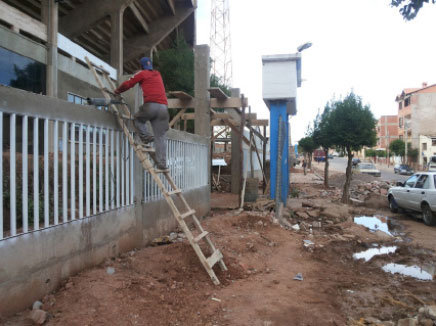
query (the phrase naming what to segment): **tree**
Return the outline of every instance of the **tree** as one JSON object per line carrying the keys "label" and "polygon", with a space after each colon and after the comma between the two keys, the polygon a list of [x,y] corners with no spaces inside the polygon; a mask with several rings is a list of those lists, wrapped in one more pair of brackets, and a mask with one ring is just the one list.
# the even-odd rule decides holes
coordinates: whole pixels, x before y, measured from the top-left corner
{"label": "tree", "polygon": [[352,174],[352,165],[353,151],[359,151],[365,146],[372,147],[376,145],[377,138],[376,129],[376,121],[368,105],[363,105],[360,97],[351,92],[345,98],[334,103],[334,107],[330,115],[329,119],[334,131],[331,136],[331,140],[333,145],[345,151],[348,159],[346,171],[346,179],[343,190],[342,203],[349,203],[349,191]]}
{"label": "tree", "polygon": [[430,3],[435,4],[436,0],[392,0],[391,2],[391,6],[396,7],[401,7],[399,11],[405,20],[410,20],[414,19],[417,15],[419,11],[423,6],[424,3]]}
{"label": "tree", "polygon": [[299,152],[301,148],[301,151],[308,156],[308,167],[310,170],[311,166],[312,156],[313,151],[317,148],[317,146],[314,141],[312,136],[307,136],[299,140],[299,144],[298,142]]}
{"label": "tree", "polygon": [[394,154],[396,156],[400,156],[403,162],[404,159],[405,153],[405,143],[404,141],[400,139],[396,139],[390,143],[389,148],[390,152]]}
{"label": "tree", "polygon": [[314,122],[313,138],[316,148],[322,147],[325,153],[324,181],[324,186],[328,188],[328,167],[329,169],[328,152],[331,147],[332,149],[332,134],[334,131],[329,119],[332,105],[333,101],[331,103],[327,103],[322,114],[318,114]]}
{"label": "tree", "polygon": [[377,151],[373,149],[365,149],[365,157],[371,157],[375,159],[377,156]]}

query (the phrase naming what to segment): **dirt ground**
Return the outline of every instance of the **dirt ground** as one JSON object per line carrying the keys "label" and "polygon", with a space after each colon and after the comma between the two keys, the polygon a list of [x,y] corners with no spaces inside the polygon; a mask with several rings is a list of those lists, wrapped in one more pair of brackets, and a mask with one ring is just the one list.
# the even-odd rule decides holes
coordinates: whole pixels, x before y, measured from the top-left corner
{"label": "dirt ground", "polygon": [[[221,194],[212,200],[218,208],[203,222],[205,229],[211,232],[213,240],[224,255],[229,271],[223,272],[215,268],[222,285],[214,286],[186,240],[160,246],[144,248],[126,253],[68,279],[56,292],[41,299],[43,303],[42,309],[48,312],[47,325],[244,325],[263,326],[296,325],[396,325],[399,320],[417,316],[419,308],[436,303],[436,284],[433,280],[423,281],[407,276],[383,272],[382,266],[391,263],[432,267],[434,275],[436,241],[436,228],[427,227],[420,221],[403,215],[391,214],[386,207],[373,208],[345,206],[339,203],[340,191],[334,187],[326,189],[310,174],[306,182],[292,184],[298,191],[298,198],[289,199],[285,215],[291,224],[298,225],[299,230],[285,229],[276,224],[272,212],[246,210],[239,214],[215,203],[224,200],[231,202],[232,197]],[[380,216],[380,221],[388,224],[390,235],[381,231],[381,226],[374,232],[353,222],[355,216]],[[367,262],[353,258],[353,254],[382,246],[397,246],[396,253],[376,256]],[[5,325],[31,325],[30,308],[8,319],[0,320]],[[433,325],[431,321],[421,316],[419,325]],[[293,280],[299,272],[304,280]],[[114,268],[114,273],[110,274],[108,268]]]}

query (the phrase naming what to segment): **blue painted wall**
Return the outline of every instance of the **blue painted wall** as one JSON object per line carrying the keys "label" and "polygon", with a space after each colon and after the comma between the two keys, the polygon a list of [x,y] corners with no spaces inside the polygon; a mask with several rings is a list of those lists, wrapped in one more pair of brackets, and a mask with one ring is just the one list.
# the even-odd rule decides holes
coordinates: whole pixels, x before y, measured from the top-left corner
{"label": "blue painted wall", "polygon": [[[282,202],[286,204],[286,200],[288,195],[289,183],[289,164],[288,160],[289,152],[289,127],[286,101],[271,101],[270,104],[270,177],[270,193],[271,199],[276,199],[276,176],[278,164],[281,164],[281,170],[282,174],[281,183],[281,191],[280,198]],[[279,120],[280,116],[285,123],[285,129],[282,153],[282,158],[281,162],[277,162],[278,158],[278,142]]]}

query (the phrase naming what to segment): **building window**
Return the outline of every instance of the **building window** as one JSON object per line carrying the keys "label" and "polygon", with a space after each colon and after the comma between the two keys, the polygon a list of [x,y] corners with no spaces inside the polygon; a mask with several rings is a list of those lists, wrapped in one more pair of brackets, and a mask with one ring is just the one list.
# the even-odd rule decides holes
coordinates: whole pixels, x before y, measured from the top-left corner
{"label": "building window", "polygon": [[406,107],[410,105],[410,97],[407,97],[405,100],[405,105],[404,106]]}
{"label": "building window", "polygon": [[399,119],[399,127],[402,128],[403,126],[403,119],[401,116]]}
{"label": "building window", "polygon": [[44,64],[16,53],[0,47],[0,84],[40,94],[46,94],[46,69]]}
{"label": "building window", "polygon": [[82,105],[86,105],[87,103],[86,98],[83,97],[69,92],[67,94],[67,101],[73,103]]}
{"label": "building window", "polygon": [[425,151],[427,150],[427,143],[422,143],[422,150]]}
{"label": "building window", "polygon": [[402,101],[400,101],[399,104],[399,110],[402,110]]}
{"label": "building window", "polygon": [[432,138],[432,146],[436,146],[436,138]]}

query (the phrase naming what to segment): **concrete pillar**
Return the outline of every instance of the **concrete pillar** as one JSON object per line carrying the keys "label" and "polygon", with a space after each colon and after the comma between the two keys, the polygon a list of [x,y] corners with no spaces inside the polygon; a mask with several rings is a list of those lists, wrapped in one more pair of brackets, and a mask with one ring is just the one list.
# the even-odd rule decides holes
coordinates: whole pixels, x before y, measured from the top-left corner
{"label": "concrete pillar", "polygon": [[208,90],[210,87],[210,49],[208,45],[198,45],[194,47],[194,72],[195,112],[195,133],[209,139],[208,148],[208,163],[206,168],[208,169],[208,179],[210,185],[211,175],[211,148],[210,144],[211,134],[210,98]]}
{"label": "concrete pillar", "polygon": [[122,7],[117,10],[111,13],[111,41],[110,58],[110,62],[111,66],[117,69],[117,78],[119,81],[123,74],[123,18],[125,7]]}
{"label": "concrete pillar", "polygon": [[42,4],[42,19],[47,27],[47,54],[46,77],[46,94],[51,97],[58,97],[58,60],[57,45],[58,23],[58,3],[54,1],[50,0],[44,0]]}
{"label": "concrete pillar", "polygon": [[[239,194],[241,190],[240,188],[241,182],[241,160],[243,159],[242,154],[240,150],[240,146],[241,138],[238,133],[232,130],[231,133],[231,192],[235,194]],[[234,120],[240,123],[240,116],[232,109],[227,110]],[[240,89],[234,87],[231,91],[231,97],[240,97]]]}
{"label": "concrete pillar", "polygon": [[210,96],[208,90],[210,87],[210,49],[208,45],[199,45],[194,47],[195,63],[194,72],[195,84],[194,82],[195,100],[195,133],[202,136],[210,138],[211,137],[210,114]]}

